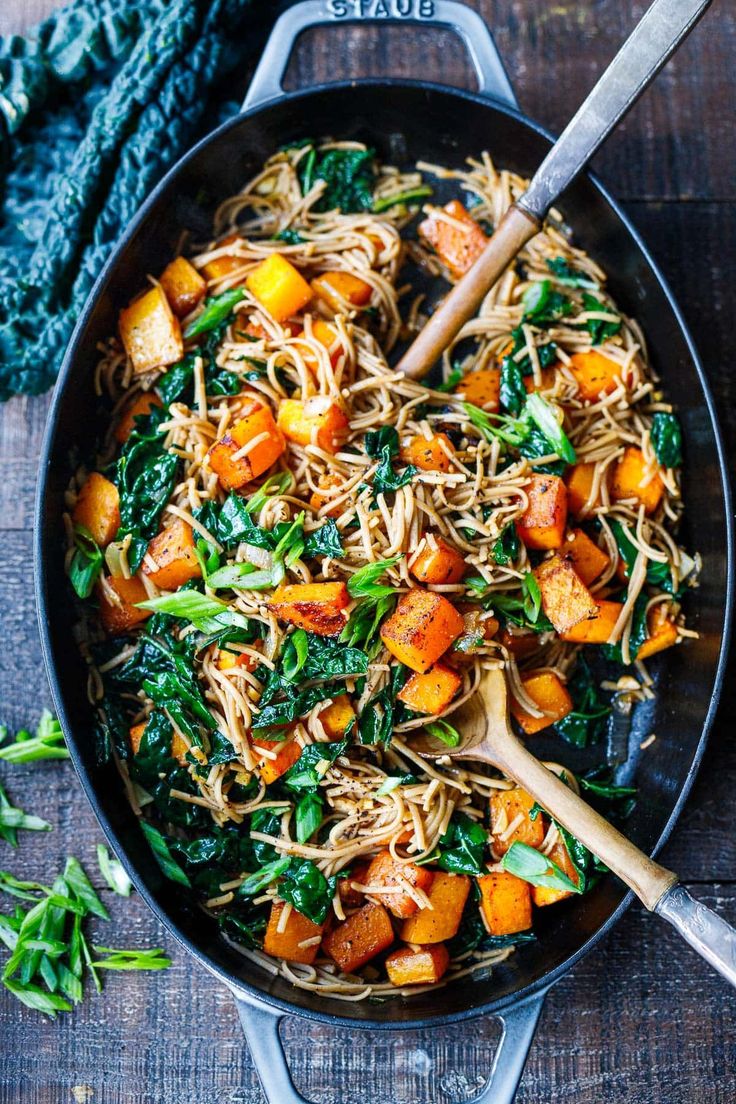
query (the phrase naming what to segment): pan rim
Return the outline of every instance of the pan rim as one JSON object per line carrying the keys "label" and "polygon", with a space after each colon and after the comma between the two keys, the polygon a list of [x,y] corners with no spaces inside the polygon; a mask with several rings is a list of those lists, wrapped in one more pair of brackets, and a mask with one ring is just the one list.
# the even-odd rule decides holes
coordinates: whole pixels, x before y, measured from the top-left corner
{"label": "pan rim", "polygon": [[[280,103],[305,100],[327,92],[358,89],[405,88],[446,95],[503,113],[552,143],[554,135],[518,110],[505,103],[476,93],[438,83],[397,78],[371,78],[318,84],[308,89],[292,91],[234,116],[196,142],[159,181],[129,223],[93,285],[66,348],[47,418],[40,456],[34,516],[33,550],[35,598],[43,658],[55,706],[80,783],[104,832],[133,878],[136,889],[166,929],[189,954],[241,999],[269,1007],[274,1013],[299,1016],[324,1023],[367,1029],[398,1030],[439,1026],[497,1014],[536,994],[542,995],[577,963],[612,929],[635,898],[629,890],[602,924],[574,952],[535,981],[510,994],[462,1010],[412,1018],[410,1004],[404,1005],[404,1020],[358,1019],[300,1006],[262,991],[255,984],[233,976],[190,940],[156,900],[128,861],[127,852],[98,803],[95,789],[82,762],[65,706],[64,695],[57,673],[50,629],[44,550],[47,543],[46,510],[48,475],[56,439],[60,408],[75,367],[77,353],[90,318],[127,245],[162,193],[171,187],[182,168],[214,140]],[[666,298],[684,340],[704,398],[717,455],[725,525],[727,575],[722,634],[707,713],[680,792],[651,853],[656,855],[670,836],[697,775],[720,700],[732,628],[734,596],[734,534],[731,489],[724,444],[711,388],[689,329],[666,280],[642,238],[618,203],[593,173],[584,174],[616,216],[621,227],[633,241]]]}

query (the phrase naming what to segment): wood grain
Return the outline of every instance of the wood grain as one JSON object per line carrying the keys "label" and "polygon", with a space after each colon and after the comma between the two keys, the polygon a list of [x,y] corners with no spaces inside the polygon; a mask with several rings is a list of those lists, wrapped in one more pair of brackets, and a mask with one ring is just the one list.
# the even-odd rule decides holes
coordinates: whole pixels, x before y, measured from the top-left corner
{"label": "wood grain", "polygon": [[[113,920],[96,928],[110,946],[163,945],[174,955],[174,966],[162,975],[113,974],[102,997],[91,996],[73,1015],[49,1024],[0,992],[0,1104],[182,1104],[257,1104],[262,1098],[229,996],[179,950],[140,900],[107,897]],[[519,1104],[734,1104],[733,995],[662,923],[635,907],[604,942],[550,993],[519,1095]],[[736,455],[732,291],[736,274],[736,129],[730,123],[736,92],[736,12],[733,5],[716,4],[678,56],[602,152],[596,165],[610,188],[621,198],[664,269],[698,341],[724,422],[731,456]],[[377,1104],[447,1104],[472,1097],[489,1069],[499,1031],[493,1022],[476,1022],[459,1029],[391,1035],[338,1031],[292,1018],[283,1031],[298,1086],[311,1100],[329,1104],[369,1097]],[[475,5],[493,29],[524,110],[559,131],[645,6],[644,0],[485,0]],[[30,531],[37,464],[48,398],[13,400],[0,410],[0,527],[3,531],[0,591],[5,647],[0,650],[0,718],[14,728],[34,721],[48,698],[33,610]],[[691,885],[694,894],[736,922],[736,834],[733,830],[736,747],[733,740],[734,691],[729,690],[684,815],[661,859]],[[472,87],[474,78],[455,38],[427,30],[342,27],[305,36],[288,79],[301,84],[347,75],[392,74]],[[46,879],[72,852],[92,870],[100,833],[69,763],[0,769],[10,793],[55,824],[54,833],[24,840],[18,852],[0,851],[0,867]],[[4,0],[0,5],[0,33],[20,30],[51,10],[54,0]]]}

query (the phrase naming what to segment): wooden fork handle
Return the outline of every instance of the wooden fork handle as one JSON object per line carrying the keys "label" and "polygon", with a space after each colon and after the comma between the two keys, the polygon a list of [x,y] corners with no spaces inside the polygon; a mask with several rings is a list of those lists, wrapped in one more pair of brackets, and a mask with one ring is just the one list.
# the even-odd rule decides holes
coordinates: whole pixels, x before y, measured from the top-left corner
{"label": "wooden fork handle", "polygon": [[678,881],[677,875],[656,863],[615,828],[537,759],[514,737],[510,736],[502,750],[494,746],[493,763],[516,781],[559,823],[578,839],[628,886],[649,910],[654,910],[664,895]]}
{"label": "wooden fork handle", "polygon": [[513,204],[504,215],[486,247],[470,269],[459,281],[428,321],[397,365],[397,369],[412,379],[421,379],[438,360],[466,321],[476,313],[486,295],[526,243],[539,231],[539,223],[532,214]]}

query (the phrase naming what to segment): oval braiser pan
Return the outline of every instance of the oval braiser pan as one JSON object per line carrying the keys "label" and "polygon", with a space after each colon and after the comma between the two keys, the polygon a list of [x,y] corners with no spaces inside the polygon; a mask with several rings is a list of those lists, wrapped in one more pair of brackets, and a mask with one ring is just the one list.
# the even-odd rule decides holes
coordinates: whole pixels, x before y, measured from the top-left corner
{"label": "oval braiser pan", "polygon": [[[206,137],[167,174],[140,210],[107,263],[81,315],[64,360],[50,414],[40,468],[35,537],[35,577],[42,643],[55,704],[83,787],[109,839],[149,906],[190,953],[233,990],[261,1081],[271,1104],[303,1100],[291,1083],[278,1035],[278,1020],[287,1012],[330,1023],[377,1029],[449,1024],[485,1014],[500,1015],[505,1031],[489,1081],[475,1101],[512,1101],[546,990],[605,934],[629,902],[622,884],[607,876],[589,894],[542,915],[536,942],[523,945],[489,977],[464,978],[462,982],[388,1001],[348,1003],[318,996],[260,970],[221,939],[215,923],[159,871],[127,802],[115,766],[97,760],[92,710],[86,698],[87,670],[72,641],[76,612],[63,570],[63,499],[73,465],[89,451],[98,412],[91,382],[98,342],[115,330],[118,310],[139,290],[143,274],[160,271],[175,253],[183,227],[199,240],[208,238],[216,204],[239,188],[279,146],[307,135],[363,140],[391,163],[408,166],[420,159],[453,166],[486,148],[496,163],[530,177],[550,147],[551,136],[520,113],[488,31],[475,11],[448,0],[399,5],[423,21],[450,26],[464,37],[477,68],[482,93],[471,94],[428,83],[391,80],[348,82],[283,95],[278,84],[296,36],[309,25],[359,17],[345,2],[309,0],[290,9],[276,26],[242,112]],[[722,682],[731,608],[732,540],[727,472],[711,394],[691,338],[667,285],[628,219],[597,181],[585,175],[569,190],[560,206],[576,242],[608,271],[610,291],[625,312],[638,318],[647,337],[653,365],[681,416],[685,444],[683,540],[703,557],[700,585],[688,598],[688,621],[701,635],[653,662],[658,694],[633,712],[626,772],[638,786],[638,800],[625,830],[642,849],[655,853],[670,833],[698,767]],[[639,742],[652,731],[657,741],[639,755]],[[566,759],[575,770],[574,749],[565,749]]]}

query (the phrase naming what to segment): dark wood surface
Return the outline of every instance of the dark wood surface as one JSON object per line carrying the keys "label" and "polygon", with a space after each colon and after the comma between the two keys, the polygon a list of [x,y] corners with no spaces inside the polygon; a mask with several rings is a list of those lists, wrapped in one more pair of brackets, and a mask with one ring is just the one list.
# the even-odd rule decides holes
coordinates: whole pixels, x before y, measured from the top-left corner
{"label": "dark wood surface", "polygon": [[[518,1097],[519,1104],[732,1104],[736,1100],[735,995],[662,924],[635,906],[602,945],[554,988],[547,1002]],[[114,920],[103,928],[106,944],[167,946],[174,954],[174,967],[160,975],[113,974],[102,997],[91,996],[75,1013],[51,1024],[0,992],[0,1104],[55,1104],[72,1100],[109,1104],[255,1104],[263,1099],[228,994],[173,946],[140,898],[108,900]],[[732,123],[736,88],[736,10],[728,2],[717,5],[599,157],[595,167],[630,212],[670,280],[696,336],[720,407],[732,456],[735,440],[733,290],[736,271],[736,130]],[[475,1095],[489,1069],[498,1033],[495,1022],[482,1022],[443,1031],[384,1035],[341,1031],[290,1019],[283,1031],[298,1086],[310,1100],[331,1104],[368,1096],[376,1104],[443,1104]],[[636,0],[484,0],[476,4],[494,31],[524,110],[555,130],[562,126],[646,5]],[[48,399],[15,399],[0,410],[0,547],[4,646],[0,651],[1,719],[14,728],[34,721],[49,698],[35,625],[31,563],[32,507],[38,456]],[[703,900],[736,922],[736,842],[733,789],[736,779],[732,690],[727,690],[698,781],[663,858]],[[288,77],[292,84],[370,73],[429,77],[472,88],[473,77],[456,40],[431,31],[342,28],[307,36]],[[94,869],[94,847],[102,836],[68,763],[0,769],[11,795],[55,824],[54,833],[24,840],[18,853],[1,852],[0,866],[45,881],[70,852]],[[20,30],[53,8],[55,0],[4,0],[0,5],[0,33]]]}

